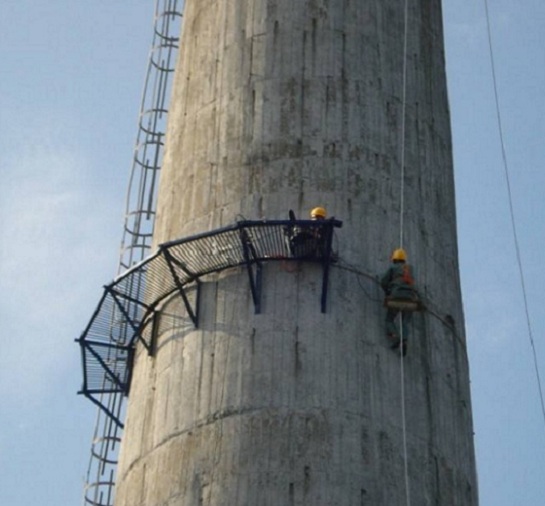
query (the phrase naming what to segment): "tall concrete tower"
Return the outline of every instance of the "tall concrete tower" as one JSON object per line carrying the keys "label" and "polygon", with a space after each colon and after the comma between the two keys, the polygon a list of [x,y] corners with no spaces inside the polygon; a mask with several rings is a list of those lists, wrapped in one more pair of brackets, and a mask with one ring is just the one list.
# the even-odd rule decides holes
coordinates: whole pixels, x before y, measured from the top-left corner
{"label": "tall concrete tower", "polygon": [[[477,494],[468,365],[458,268],[453,173],[440,0],[409,0],[406,25],[404,0],[186,0],[182,40],[171,103],[154,238],[155,245],[224,227],[240,219],[265,220],[285,219],[289,208],[306,219],[309,209],[319,204],[344,223],[333,239],[337,260],[330,266],[326,312],[320,310],[321,266],[311,262],[263,262],[261,308],[256,312],[245,268],[234,268],[200,278],[199,327],[193,326],[185,308],[175,297],[163,305],[153,354],[137,349],[117,486],[116,506],[293,506],[382,506],[405,505],[477,506]],[[408,355],[403,359],[390,349],[384,334],[384,311],[374,276],[387,268],[391,250],[399,245],[401,210],[404,242],[429,310],[414,316]]]}

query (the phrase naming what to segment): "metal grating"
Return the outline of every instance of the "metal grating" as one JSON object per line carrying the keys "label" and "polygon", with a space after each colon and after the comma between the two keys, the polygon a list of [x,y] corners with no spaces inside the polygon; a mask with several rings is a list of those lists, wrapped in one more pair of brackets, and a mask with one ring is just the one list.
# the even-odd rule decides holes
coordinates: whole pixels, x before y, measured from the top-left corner
{"label": "metal grating", "polygon": [[[242,221],[225,228],[162,244],[157,253],[136,265],[107,285],[98,305],[81,337],[77,341],[81,347],[83,370],[83,386],[80,392],[97,404],[121,428],[122,420],[109,406],[101,402],[100,394],[122,393],[126,396],[129,392],[134,349],[138,341],[152,354],[154,345],[154,318],[162,303],[174,294],[181,297],[194,324],[198,326],[198,287],[202,276],[242,265],[247,268],[256,312],[260,312],[260,275],[262,262],[280,260],[313,261],[323,265],[323,278],[321,308],[324,313],[327,294],[328,267],[335,258],[331,248],[333,229],[342,226],[342,222],[332,219],[320,221]],[[187,289],[196,287],[197,293],[190,297]]]}

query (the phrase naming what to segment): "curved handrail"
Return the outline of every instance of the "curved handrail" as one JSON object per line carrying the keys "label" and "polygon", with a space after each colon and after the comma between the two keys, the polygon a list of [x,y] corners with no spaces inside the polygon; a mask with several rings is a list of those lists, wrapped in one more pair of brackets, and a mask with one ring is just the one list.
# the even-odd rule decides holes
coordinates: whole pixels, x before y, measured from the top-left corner
{"label": "curved handrail", "polygon": [[334,228],[342,226],[342,222],[332,218],[327,220],[284,220],[240,221],[223,228],[168,242],[160,245],[156,253],[133,266],[104,287],[104,292],[90,320],[80,338],[76,340],[81,348],[83,368],[83,386],[80,392],[97,404],[121,427],[123,422],[107,406],[101,405],[99,395],[103,393],[120,393],[127,395],[129,391],[134,350],[137,342],[141,342],[151,354],[154,336],[151,323],[162,303],[174,294],[180,294],[194,324],[198,324],[198,299],[191,304],[186,292],[188,287],[198,284],[203,276],[222,271],[226,269],[244,266],[248,269],[254,302],[258,313],[259,297],[256,288],[254,268],[267,261],[290,260],[317,262],[324,265],[324,272],[332,260],[331,239]]}

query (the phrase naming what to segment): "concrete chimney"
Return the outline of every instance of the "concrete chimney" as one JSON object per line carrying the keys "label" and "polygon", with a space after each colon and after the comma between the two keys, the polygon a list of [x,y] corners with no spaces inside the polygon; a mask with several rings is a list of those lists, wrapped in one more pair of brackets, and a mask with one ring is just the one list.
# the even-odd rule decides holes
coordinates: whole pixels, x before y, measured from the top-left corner
{"label": "concrete chimney", "polygon": [[[286,219],[289,208],[306,220],[310,209],[320,205],[344,224],[335,231],[334,248],[338,258],[330,268],[326,312],[320,309],[322,266],[308,261],[264,262],[261,312],[256,315],[245,268],[234,268],[201,278],[199,326],[195,328],[176,297],[163,306],[155,353],[137,350],[117,484],[116,506],[432,506],[478,506],[468,365],[458,267],[452,155],[440,0],[413,0],[408,3],[407,47],[404,52],[404,3],[400,0],[186,0],[182,39],[170,107],[166,149],[159,192],[155,244],[217,229],[240,220]],[[414,315],[404,369],[404,400],[401,394],[401,359],[385,339],[383,298],[374,278],[388,267],[391,250],[399,246],[402,164],[404,168],[403,242],[429,310]],[[403,442],[402,404],[405,400],[406,459]],[[405,114],[404,164],[402,161],[403,110]],[[406,58],[406,99],[403,90],[404,54]]]}

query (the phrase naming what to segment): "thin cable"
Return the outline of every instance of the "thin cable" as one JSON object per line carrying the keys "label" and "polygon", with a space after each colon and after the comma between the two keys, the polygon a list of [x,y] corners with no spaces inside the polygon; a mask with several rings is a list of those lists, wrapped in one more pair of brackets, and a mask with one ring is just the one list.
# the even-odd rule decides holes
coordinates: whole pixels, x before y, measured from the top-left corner
{"label": "thin cable", "polygon": [[[400,177],[400,218],[399,247],[403,248],[404,232],[404,211],[405,201],[404,197],[405,163],[406,98],[407,78],[407,57],[408,35],[408,0],[405,0],[404,7],[404,31],[403,54],[402,96],[400,159],[401,172]],[[404,476],[407,506],[411,506],[410,495],[410,489],[408,469],[407,439],[406,434],[405,398],[404,377],[404,356],[403,313],[401,310],[400,315],[400,341],[399,345],[400,355],[400,367],[401,401],[402,435],[404,462]]]}
{"label": "thin cable", "polygon": [[405,0],[404,15],[404,35],[403,58],[402,89],[402,103],[401,122],[400,157],[401,172],[400,205],[400,226],[399,247],[403,248],[404,214],[404,191],[405,169],[405,147],[406,113],[406,99],[407,77],[407,51],[408,29],[408,0]]}
{"label": "thin cable", "polygon": [[533,359],[539,394],[544,425],[545,427],[545,406],[543,392],[539,370],[537,356],[529,312],[527,294],[523,270],[517,230],[515,218],[509,171],[504,140],[497,85],[490,21],[488,6],[487,0],[484,0],[485,7],[490,58],[497,120],[503,164],[508,196],[509,207],[511,223],[515,246],[518,267],[523,297],[528,333],[533,355]]}
{"label": "thin cable", "polygon": [[404,474],[407,506],[410,506],[410,491],[408,471],[407,443],[406,430],[405,398],[404,379],[404,349],[403,316],[403,312],[400,312],[400,347],[399,345],[400,355],[401,399],[402,399],[401,406],[402,428],[402,437],[404,460]]}

